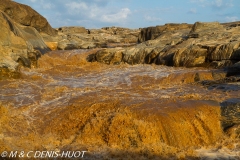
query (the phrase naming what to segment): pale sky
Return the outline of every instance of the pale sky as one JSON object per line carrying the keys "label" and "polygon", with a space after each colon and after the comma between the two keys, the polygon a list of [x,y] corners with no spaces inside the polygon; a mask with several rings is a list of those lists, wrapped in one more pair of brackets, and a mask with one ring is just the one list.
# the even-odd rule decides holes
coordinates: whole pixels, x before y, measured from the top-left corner
{"label": "pale sky", "polygon": [[46,18],[53,27],[70,26],[82,26],[90,29],[115,26],[131,28],[139,28],[151,26],[162,25],[166,23],[193,23],[197,21],[206,22],[216,21],[223,22],[240,21],[240,0],[13,0],[30,6]]}

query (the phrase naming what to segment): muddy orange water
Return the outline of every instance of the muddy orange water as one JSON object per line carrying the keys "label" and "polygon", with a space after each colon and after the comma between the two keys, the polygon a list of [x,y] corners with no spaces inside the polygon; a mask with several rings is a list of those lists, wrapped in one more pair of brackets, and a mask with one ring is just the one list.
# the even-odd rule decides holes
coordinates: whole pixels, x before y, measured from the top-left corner
{"label": "muddy orange water", "polygon": [[180,68],[152,65],[108,65],[97,63],[86,63],[86,56],[96,51],[94,50],[74,50],[72,51],[54,51],[43,56],[39,61],[39,68],[33,69],[21,68],[22,78],[0,81],[0,123],[0,151],[49,151],[86,151],[84,159],[212,159],[216,158],[223,159],[240,159],[240,142],[239,138],[227,136],[223,131],[220,122],[220,110],[219,103],[230,98],[238,98],[240,90],[237,86],[226,85],[210,88],[195,83],[197,74],[198,80],[213,80],[215,72],[220,79],[225,74],[220,71],[197,68]]}

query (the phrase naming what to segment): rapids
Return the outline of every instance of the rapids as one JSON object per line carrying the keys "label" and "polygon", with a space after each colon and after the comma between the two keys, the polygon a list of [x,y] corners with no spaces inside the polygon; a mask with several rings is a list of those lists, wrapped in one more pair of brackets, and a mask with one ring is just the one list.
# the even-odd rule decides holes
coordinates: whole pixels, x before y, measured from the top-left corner
{"label": "rapids", "polygon": [[213,80],[224,77],[226,73],[222,70],[215,70],[203,68],[179,68],[156,65],[129,65],[125,64],[117,65],[106,65],[95,62],[91,63],[86,62],[86,57],[97,50],[74,50],[70,51],[53,51],[41,57],[38,62],[38,68],[21,68],[21,79],[0,80],[0,151],[23,150],[87,150],[85,159],[195,159],[240,159],[240,138],[227,135],[222,129],[221,122],[220,103],[229,98],[238,98],[240,94],[240,86],[233,84],[224,84],[207,87],[196,82],[203,80]]}

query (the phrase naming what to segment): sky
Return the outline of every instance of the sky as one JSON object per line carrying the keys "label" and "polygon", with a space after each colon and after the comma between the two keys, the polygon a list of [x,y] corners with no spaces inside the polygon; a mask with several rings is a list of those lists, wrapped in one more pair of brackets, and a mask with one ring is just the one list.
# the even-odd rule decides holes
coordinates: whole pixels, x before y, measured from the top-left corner
{"label": "sky", "polygon": [[198,21],[205,22],[210,22],[217,21],[222,23],[225,22],[240,21],[240,0],[13,0],[15,1],[30,6],[48,20],[52,27],[56,28],[64,26],[82,26],[89,29],[107,27],[113,26],[131,28],[140,28],[159,25],[163,25],[167,23],[188,23],[192,24]]}

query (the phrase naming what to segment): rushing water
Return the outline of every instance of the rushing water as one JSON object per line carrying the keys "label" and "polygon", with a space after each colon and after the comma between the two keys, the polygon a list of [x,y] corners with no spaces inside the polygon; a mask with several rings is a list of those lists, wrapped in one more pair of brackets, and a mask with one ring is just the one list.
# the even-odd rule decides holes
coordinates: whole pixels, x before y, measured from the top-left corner
{"label": "rushing water", "polygon": [[[238,85],[233,86],[226,84],[216,86],[206,87],[196,83],[196,72],[202,79],[213,80],[212,73],[217,71],[200,68],[180,68],[152,65],[131,65],[123,64],[114,66],[97,63],[89,63],[85,61],[86,56],[95,50],[74,50],[72,51],[54,51],[43,56],[39,61],[39,69],[22,69],[22,78],[0,81],[0,100],[2,104],[2,110],[8,110],[3,113],[1,121],[5,123],[0,129],[2,129],[0,145],[10,150],[33,149],[58,150],[83,148],[89,151],[89,158],[128,158],[123,156],[146,158],[171,158],[175,159],[182,158],[200,158],[205,159],[209,158],[236,159],[240,157],[240,151],[239,138],[229,138],[223,133],[220,122],[220,114],[219,103],[230,98],[237,98],[240,93]],[[12,143],[18,141],[20,143]]]}

